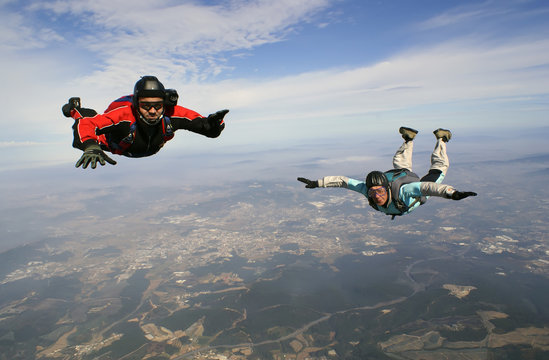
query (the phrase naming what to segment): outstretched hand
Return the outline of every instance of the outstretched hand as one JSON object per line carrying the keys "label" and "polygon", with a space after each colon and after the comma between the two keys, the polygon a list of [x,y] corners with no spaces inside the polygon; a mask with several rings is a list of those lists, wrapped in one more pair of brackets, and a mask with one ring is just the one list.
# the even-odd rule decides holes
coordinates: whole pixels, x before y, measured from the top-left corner
{"label": "outstretched hand", "polygon": [[470,196],[477,196],[477,193],[473,192],[464,192],[456,191],[451,195],[451,199],[456,200],[460,200],[466,198]]}
{"label": "outstretched hand", "polygon": [[82,165],[82,169],[86,169],[89,164],[91,164],[91,168],[95,170],[98,161],[102,167],[107,162],[112,165],[116,165],[116,161],[112,159],[107,155],[104,152],[98,144],[94,144],[87,147],[84,152],[80,159],[79,159],[75,165],[76,169]]}
{"label": "outstretched hand", "polygon": [[319,186],[317,180],[310,180],[302,177],[298,177],[297,180],[306,184],[305,188],[316,188]]}
{"label": "outstretched hand", "polygon": [[225,110],[221,110],[209,115],[208,118],[209,123],[211,127],[218,127],[220,128],[225,126],[224,121],[224,119],[225,115],[230,111],[227,109],[223,109]]}

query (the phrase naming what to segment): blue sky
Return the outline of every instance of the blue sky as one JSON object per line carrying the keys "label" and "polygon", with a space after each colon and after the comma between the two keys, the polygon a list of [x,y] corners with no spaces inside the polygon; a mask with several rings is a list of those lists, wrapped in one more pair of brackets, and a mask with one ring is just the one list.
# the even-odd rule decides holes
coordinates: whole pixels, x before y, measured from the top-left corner
{"label": "blue sky", "polygon": [[438,127],[451,128],[454,132],[471,133],[496,126],[512,133],[516,127],[533,128],[546,126],[549,107],[549,4],[545,1],[513,0],[483,1],[442,1],[294,0],[158,1],[54,0],[0,0],[0,67],[4,105],[1,121],[0,149],[3,153],[0,171],[46,165],[73,164],[81,152],[70,147],[72,141],[71,122],[61,116],[60,107],[70,96],[81,96],[84,105],[102,111],[114,98],[131,92],[140,75],[156,74],[166,87],[178,89],[181,104],[206,115],[224,108],[232,110],[227,117],[227,128],[220,138],[213,140],[187,133],[180,134],[161,151],[170,153],[248,147],[258,149],[276,144],[296,144],[324,139],[343,139],[354,136],[375,137],[393,134],[400,125],[409,125],[428,133]]}

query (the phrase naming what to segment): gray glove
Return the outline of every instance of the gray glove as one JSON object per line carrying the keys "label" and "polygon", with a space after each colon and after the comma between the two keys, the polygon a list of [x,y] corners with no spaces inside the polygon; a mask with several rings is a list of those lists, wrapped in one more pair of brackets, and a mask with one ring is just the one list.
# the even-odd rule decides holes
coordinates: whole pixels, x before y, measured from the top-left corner
{"label": "gray glove", "polygon": [[83,154],[80,158],[75,165],[76,169],[82,165],[82,169],[86,169],[91,162],[91,168],[95,169],[98,161],[103,167],[105,165],[105,161],[115,166],[116,162],[107,155],[104,152],[98,144],[93,144],[86,147]]}
{"label": "gray glove", "polygon": [[464,192],[456,191],[451,195],[451,199],[456,200],[460,200],[466,198],[470,196],[477,196],[477,193],[473,192]]}
{"label": "gray glove", "polygon": [[298,176],[297,180],[306,184],[305,188],[315,188],[319,187],[318,181],[316,180],[310,180],[305,178],[299,177]]}

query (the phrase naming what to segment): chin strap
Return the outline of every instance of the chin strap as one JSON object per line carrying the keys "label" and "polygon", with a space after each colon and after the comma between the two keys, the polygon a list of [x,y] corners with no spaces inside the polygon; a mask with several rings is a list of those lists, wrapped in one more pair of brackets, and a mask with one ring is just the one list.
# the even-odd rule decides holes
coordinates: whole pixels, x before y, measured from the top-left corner
{"label": "chin strap", "polygon": [[150,126],[153,126],[159,124],[162,120],[164,116],[166,111],[165,107],[164,106],[162,113],[154,120],[153,121],[155,122],[151,122],[151,120],[147,120],[139,110],[138,108],[136,111],[136,112],[139,116],[139,120]]}
{"label": "chin strap", "polygon": [[146,124],[150,126],[152,126],[156,125],[160,123],[164,115],[164,113],[163,113],[156,118],[152,124],[151,121],[152,120],[147,120],[140,112],[139,117],[140,115],[140,120],[142,121]]}

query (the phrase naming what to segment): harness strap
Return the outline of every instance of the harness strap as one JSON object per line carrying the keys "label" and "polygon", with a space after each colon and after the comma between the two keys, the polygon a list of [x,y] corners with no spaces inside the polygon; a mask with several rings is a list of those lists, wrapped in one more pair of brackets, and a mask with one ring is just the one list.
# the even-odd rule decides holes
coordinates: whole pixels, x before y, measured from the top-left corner
{"label": "harness strap", "polygon": [[170,140],[174,136],[174,132],[173,127],[171,123],[171,119],[169,117],[165,116],[164,115],[163,122],[163,129],[164,141]]}
{"label": "harness strap", "polygon": [[411,208],[417,203],[421,201],[421,197],[415,197],[415,200],[407,207]]}
{"label": "harness strap", "polygon": [[[134,143],[137,127],[137,122],[134,122],[130,127],[129,134],[118,143],[113,142],[109,142],[110,147],[118,154],[122,154]],[[162,126],[163,138],[164,142],[168,141],[174,137],[174,130],[169,117],[164,116],[162,120]]]}

